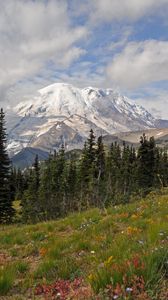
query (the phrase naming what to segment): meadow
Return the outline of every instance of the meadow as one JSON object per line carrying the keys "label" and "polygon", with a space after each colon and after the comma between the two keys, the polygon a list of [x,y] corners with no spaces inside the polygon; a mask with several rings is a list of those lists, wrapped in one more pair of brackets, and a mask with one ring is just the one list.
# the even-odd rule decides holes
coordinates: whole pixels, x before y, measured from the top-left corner
{"label": "meadow", "polygon": [[103,300],[107,299],[130,300],[164,300],[168,299],[168,188],[159,193],[151,193],[144,199],[127,204],[111,207],[105,210],[93,209],[80,213],[74,213],[63,219],[30,225],[19,224],[0,227],[0,299],[16,300],[33,299],[62,299],[92,299]]}

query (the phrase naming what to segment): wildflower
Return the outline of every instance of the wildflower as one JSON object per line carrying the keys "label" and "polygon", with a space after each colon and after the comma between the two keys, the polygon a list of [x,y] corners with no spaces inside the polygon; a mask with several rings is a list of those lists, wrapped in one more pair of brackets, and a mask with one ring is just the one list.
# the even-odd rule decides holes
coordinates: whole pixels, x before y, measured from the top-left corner
{"label": "wildflower", "polygon": [[108,264],[110,264],[113,258],[113,256],[110,256],[107,261]]}
{"label": "wildflower", "polygon": [[47,254],[47,249],[43,248],[42,247],[39,251],[39,253],[41,256],[45,256],[46,252]]}
{"label": "wildflower", "polygon": [[117,299],[119,296],[118,295],[114,295],[113,298],[113,299]]}
{"label": "wildflower", "polygon": [[147,222],[150,224],[154,224],[154,221],[150,218],[146,220],[148,221]]}
{"label": "wildflower", "polygon": [[100,263],[98,267],[101,268],[105,267],[104,266],[104,263]]}
{"label": "wildflower", "polygon": [[95,275],[91,273],[88,277],[89,280],[92,281],[95,279]]}
{"label": "wildflower", "polygon": [[131,216],[131,219],[137,219],[138,217],[138,215],[134,214]]}
{"label": "wildflower", "polygon": [[80,256],[81,256],[85,255],[85,251],[83,250],[82,250],[77,254]]}
{"label": "wildflower", "polygon": [[102,236],[98,236],[94,239],[96,239],[96,241],[104,241],[106,239]]}
{"label": "wildflower", "polygon": [[106,267],[110,265],[113,259],[113,256],[110,256],[104,263],[104,264]]}
{"label": "wildflower", "polygon": [[132,292],[134,290],[132,288],[128,287],[126,288],[126,292]]}
{"label": "wildflower", "polygon": [[136,227],[131,227],[130,225],[127,229],[127,234],[130,235],[139,233],[141,230]]}
{"label": "wildflower", "polygon": [[95,254],[95,251],[93,250],[89,253],[94,254]]}
{"label": "wildflower", "polygon": [[58,297],[62,296],[60,295],[62,294],[58,292],[56,295]]}
{"label": "wildflower", "polygon": [[143,240],[139,240],[138,243],[143,245],[144,243],[144,241]]}

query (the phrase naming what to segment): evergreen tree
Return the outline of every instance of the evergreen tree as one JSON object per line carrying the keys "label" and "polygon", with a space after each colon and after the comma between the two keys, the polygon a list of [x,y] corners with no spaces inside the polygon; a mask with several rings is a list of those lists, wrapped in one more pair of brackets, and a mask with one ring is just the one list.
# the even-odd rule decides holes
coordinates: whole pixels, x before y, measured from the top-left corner
{"label": "evergreen tree", "polygon": [[11,167],[9,158],[7,153],[6,146],[7,138],[6,134],[5,121],[5,115],[2,108],[1,107],[0,114],[0,223],[11,222],[12,218],[14,214],[14,210],[12,206],[12,201],[13,201],[11,193],[10,184],[10,179]]}
{"label": "evergreen tree", "polygon": [[106,184],[105,172],[106,170],[106,160],[104,146],[102,138],[102,136],[99,136],[97,140],[96,149],[96,179],[95,184],[96,202],[95,204],[100,207],[103,208],[104,208],[105,204],[105,200]]}
{"label": "evergreen tree", "polygon": [[120,181],[122,193],[123,195],[123,201],[126,202],[128,201],[128,195],[130,191],[130,178],[132,174],[130,173],[131,171],[131,164],[130,160],[131,152],[129,146],[126,146],[125,141],[123,144],[122,160],[121,169],[121,181]]}
{"label": "evergreen tree", "polygon": [[43,220],[47,221],[45,220],[56,218],[55,211],[55,206],[52,200],[53,200],[53,188],[52,190],[53,174],[52,169],[53,161],[55,161],[55,157],[52,161],[52,157],[51,154],[44,164],[41,169],[41,176],[39,193],[40,205],[41,203],[42,216]]}
{"label": "evergreen tree", "polygon": [[66,180],[66,212],[70,212],[75,211],[79,209],[79,204],[78,199],[79,199],[78,195],[77,182],[78,180],[77,175],[77,171],[76,162],[72,159],[71,159],[67,169]]}
{"label": "evergreen tree", "polygon": [[96,158],[97,177],[98,183],[99,181],[99,180],[104,178],[105,172],[105,154],[104,145],[102,140],[102,136],[99,136],[97,141]]}
{"label": "evergreen tree", "polygon": [[23,214],[27,222],[36,222],[40,220],[44,220],[53,219],[64,216],[73,211],[86,209],[91,206],[102,208],[108,205],[114,205],[128,202],[131,197],[135,195],[146,194],[155,188],[163,187],[168,185],[168,157],[167,150],[161,150],[156,147],[154,138],[147,139],[144,134],[140,140],[140,146],[138,150],[128,146],[125,143],[121,146],[115,142],[107,153],[104,149],[103,141],[101,135],[95,144],[95,137],[92,129],[89,136],[85,143],[81,156],[67,155],[65,160],[65,150],[63,145],[58,153],[54,152],[54,154],[49,156],[48,160],[39,165],[37,156],[32,168],[24,172],[24,176],[19,170],[16,177],[14,169],[13,173],[13,178],[17,177],[16,182],[16,189],[24,191],[23,202]]}
{"label": "evergreen tree", "polygon": [[93,131],[91,128],[89,137],[86,142],[85,147],[83,161],[83,168],[84,172],[82,175],[83,178],[85,183],[86,183],[84,190],[86,202],[86,206],[95,205],[96,203],[95,195],[96,179],[96,149],[95,136]]}
{"label": "evergreen tree", "polygon": [[91,166],[95,161],[95,156],[96,152],[95,145],[95,136],[93,131],[91,128],[89,137],[87,141],[88,146],[88,150],[87,154],[88,156],[88,160]]}
{"label": "evergreen tree", "polygon": [[161,187],[165,187],[168,186],[168,151],[165,149],[160,149],[159,154],[159,168],[158,166],[159,172],[158,170],[157,176],[159,180],[160,184]]}
{"label": "evergreen tree", "polygon": [[138,151],[138,174],[139,186],[144,192],[145,193],[149,191],[153,185],[155,176],[154,174],[155,168],[155,162],[156,164],[155,156],[156,150],[155,141],[153,137],[150,138],[150,140],[147,139],[145,134],[142,135],[140,139],[140,144],[141,144]]}
{"label": "evergreen tree", "polygon": [[119,202],[120,202],[121,186],[120,182],[121,178],[121,164],[122,166],[121,159],[121,149],[119,145],[115,142],[114,144],[112,143],[108,157],[108,175],[107,196],[107,205],[112,204],[112,203],[115,204]]}
{"label": "evergreen tree", "polygon": [[35,223],[41,220],[41,204],[39,200],[39,196],[40,178],[40,171],[39,167],[38,156],[36,156],[35,159],[34,163],[31,169],[30,168],[28,187],[27,189],[24,193],[22,201],[23,216],[23,220],[30,223]]}
{"label": "evergreen tree", "polygon": [[16,185],[16,191],[15,196],[17,200],[21,200],[23,195],[24,191],[27,187],[26,180],[27,182],[26,173],[24,176],[22,173],[20,169],[20,167],[17,171],[15,168],[16,177],[16,181],[15,179]]}
{"label": "evergreen tree", "polygon": [[39,190],[40,182],[40,169],[39,164],[38,155],[36,155],[35,160],[33,165],[34,169],[35,181],[35,186],[37,192]]}
{"label": "evergreen tree", "polygon": [[83,147],[81,158],[79,164],[78,184],[79,188],[79,210],[81,211],[82,209],[87,207],[88,199],[88,189],[90,177],[89,176],[89,170],[90,166],[88,160],[88,154],[87,156],[88,151],[87,146],[87,142],[84,143],[84,149]]}

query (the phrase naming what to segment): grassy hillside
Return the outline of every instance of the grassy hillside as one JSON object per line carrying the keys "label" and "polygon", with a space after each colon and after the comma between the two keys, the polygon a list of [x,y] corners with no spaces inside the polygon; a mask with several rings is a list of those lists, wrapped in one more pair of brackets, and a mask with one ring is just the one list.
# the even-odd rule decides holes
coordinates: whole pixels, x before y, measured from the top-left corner
{"label": "grassy hillside", "polygon": [[95,209],[79,214],[74,214],[64,219],[35,225],[25,226],[20,225],[0,227],[0,299],[20,300],[25,299],[117,299],[121,300],[125,299],[164,300],[168,299],[168,191],[165,190],[160,196],[152,194],[146,199],[128,205],[112,207],[103,212]]}

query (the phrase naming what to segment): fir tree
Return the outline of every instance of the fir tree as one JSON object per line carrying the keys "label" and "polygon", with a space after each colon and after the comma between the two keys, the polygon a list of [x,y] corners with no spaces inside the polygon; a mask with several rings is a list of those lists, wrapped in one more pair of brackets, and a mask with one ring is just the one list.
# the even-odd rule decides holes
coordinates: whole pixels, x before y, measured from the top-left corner
{"label": "fir tree", "polygon": [[66,186],[67,192],[66,194],[67,198],[66,202],[66,206],[68,213],[69,211],[71,212],[77,210],[78,210],[79,206],[78,200],[78,196],[77,191],[78,193],[77,186],[77,173],[76,162],[72,159],[71,158],[70,163],[68,169],[67,175]]}
{"label": "fir tree", "polygon": [[6,146],[7,138],[6,134],[5,121],[5,115],[2,108],[1,107],[0,114],[0,222],[3,223],[8,222],[6,223],[11,222],[12,218],[14,214],[14,210],[12,207],[12,197],[10,187],[10,174],[11,170],[10,161],[7,153]]}
{"label": "fir tree", "polygon": [[153,137],[150,138],[150,140],[147,139],[145,134],[142,135],[140,139],[140,144],[141,144],[138,151],[138,174],[139,186],[144,192],[145,193],[149,191],[153,185],[154,181],[154,177],[155,163],[155,156],[156,150],[155,141]]}
{"label": "fir tree", "polygon": [[23,179],[23,191],[25,189],[23,200],[23,212],[29,222],[36,222],[40,220],[44,220],[53,219],[64,216],[73,211],[86,209],[91,206],[102,208],[111,205],[128,202],[131,197],[135,195],[146,194],[155,188],[168,186],[168,159],[167,150],[161,150],[156,147],[153,137],[148,140],[144,134],[140,140],[140,146],[138,150],[128,146],[124,142],[123,147],[116,143],[112,144],[110,150],[105,152],[101,135],[98,139],[96,144],[93,130],[91,130],[89,137],[85,143],[81,157],[67,155],[65,160],[65,150],[63,145],[59,152],[49,156],[49,159],[39,166],[38,157],[36,157],[33,168],[25,172],[23,178],[18,173],[16,183],[16,188],[19,181],[19,177]]}
{"label": "fir tree", "polygon": [[15,170],[16,174],[15,177],[16,175],[16,199],[20,200],[21,198],[22,200],[23,193],[27,186],[26,185],[26,173],[24,177],[20,169],[20,168],[17,170]]}
{"label": "fir tree", "polygon": [[35,160],[33,165],[34,169],[35,181],[35,187],[37,192],[38,192],[40,184],[40,169],[39,164],[38,155],[36,155]]}
{"label": "fir tree", "polygon": [[39,200],[39,194],[40,178],[39,180],[40,172],[38,158],[36,155],[34,163],[31,169],[30,169],[28,186],[27,190],[24,193],[22,202],[23,214],[23,220],[29,223],[36,223],[36,222],[41,220],[41,204]]}
{"label": "fir tree", "polygon": [[91,166],[95,161],[95,156],[96,152],[95,145],[95,136],[93,131],[91,128],[89,137],[87,141],[88,149],[87,153],[88,157],[88,160]]}
{"label": "fir tree", "polygon": [[106,186],[105,188],[106,183],[105,172],[106,166],[106,162],[104,146],[102,138],[102,136],[99,136],[97,140],[96,159],[96,179],[97,201],[97,206],[104,208],[105,204],[105,196]]}
{"label": "fir tree", "polygon": [[96,158],[97,175],[97,179],[99,183],[99,180],[103,178],[105,173],[105,154],[104,145],[102,140],[102,136],[99,136],[97,141]]}

